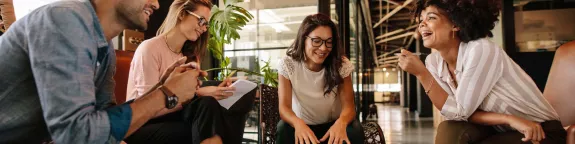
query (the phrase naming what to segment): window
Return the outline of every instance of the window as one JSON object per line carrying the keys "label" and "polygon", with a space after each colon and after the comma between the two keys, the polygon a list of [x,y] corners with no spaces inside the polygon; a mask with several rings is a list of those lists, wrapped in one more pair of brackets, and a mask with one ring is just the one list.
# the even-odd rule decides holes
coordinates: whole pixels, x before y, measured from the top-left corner
{"label": "window", "polygon": [[[254,17],[250,22],[239,31],[240,39],[234,41],[230,44],[224,46],[224,55],[232,60],[232,67],[246,68],[254,71],[258,71],[260,66],[266,64],[263,62],[269,60],[272,68],[277,69],[277,64],[278,60],[286,56],[286,50],[294,41],[301,23],[306,16],[317,13],[317,1],[298,0],[288,1],[262,0],[250,0],[252,1],[239,3],[237,5],[248,10]],[[243,75],[243,73],[238,72],[239,77]],[[254,62],[259,59],[257,63]]]}
{"label": "window", "polygon": [[[248,2],[237,3],[237,5],[244,8],[250,12],[255,17],[250,22],[239,31],[240,39],[234,41],[230,44],[224,46],[224,56],[229,57],[231,62],[231,67],[236,68],[245,68],[254,71],[259,71],[260,66],[264,65],[266,61],[270,60],[270,65],[273,69],[277,69],[278,60],[286,56],[286,49],[292,44],[296,37],[299,28],[304,18],[309,15],[318,13],[318,1],[300,0],[281,1],[273,0],[251,0]],[[249,126],[245,128],[244,138],[253,140],[257,139],[257,127]],[[238,71],[237,76],[242,76],[246,74]],[[220,1],[220,4],[224,3]]]}
{"label": "window", "polygon": [[536,1],[522,0],[517,0],[513,2],[515,10],[514,18],[515,28],[515,41],[520,52],[537,52],[554,51],[561,45],[570,41],[575,40],[575,27],[572,26],[575,21],[575,1],[563,1],[541,0]]}

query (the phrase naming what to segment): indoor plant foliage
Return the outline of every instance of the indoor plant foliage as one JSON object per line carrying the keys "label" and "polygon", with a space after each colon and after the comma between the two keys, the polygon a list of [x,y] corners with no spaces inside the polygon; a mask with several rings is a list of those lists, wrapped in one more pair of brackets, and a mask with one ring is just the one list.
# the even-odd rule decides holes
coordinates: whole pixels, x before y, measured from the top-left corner
{"label": "indoor plant foliage", "polygon": [[210,25],[209,30],[210,38],[208,42],[208,49],[213,55],[220,63],[220,69],[209,69],[212,70],[222,70],[219,74],[218,79],[225,77],[231,73],[227,68],[230,64],[230,60],[228,57],[224,57],[223,50],[224,44],[230,44],[232,41],[240,38],[238,31],[250,21],[254,17],[247,10],[234,4],[238,2],[237,0],[224,0],[225,7],[221,9],[216,5],[212,6],[211,13],[212,15],[209,23]]}
{"label": "indoor plant foliage", "polygon": [[264,61],[265,65],[262,67],[261,68],[262,75],[264,78],[264,82],[262,83],[269,85],[273,87],[277,87],[278,83],[278,73],[271,68],[270,64],[270,60],[266,61]]}
{"label": "indoor plant foliage", "polygon": [[231,63],[229,57],[225,57],[223,51],[224,44],[231,44],[232,41],[240,38],[238,31],[243,29],[241,27],[245,26],[248,22],[254,18],[246,9],[235,5],[239,0],[224,0],[225,7],[221,9],[216,5],[213,6],[211,11],[212,15],[209,24],[210,24],[209,29],[210,38],[208,42],[208,49],[219,62],[219,67],[206,70],[207,71],[219,70],[220,72],[216,79],[221,80],[229,75],[234,71],[239,71],[247,73],[249,75],[255,75],[262,76],[264,79],[263,83],[272,86],[277,86],[277,72],[273,71],[268,61],[264,61],[265,65],[260,68],[260,72],[256,72],[240,68],[229,68]]}

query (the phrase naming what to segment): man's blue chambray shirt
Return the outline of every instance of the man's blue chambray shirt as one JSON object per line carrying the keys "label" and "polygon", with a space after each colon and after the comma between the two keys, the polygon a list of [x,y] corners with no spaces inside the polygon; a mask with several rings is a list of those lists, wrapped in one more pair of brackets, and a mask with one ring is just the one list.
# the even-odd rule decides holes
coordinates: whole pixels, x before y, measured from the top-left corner
{"label": "man's blue chambray shirt", "polygon": [[38,8],[14,23],[6,33],[0,37],[0,143],[36,143],[51,139],[56,143],[69,144],[76,143],[88,144],[119,143],[125,135],[130,125],[132,110],[128,104],[114,106],[114,93],[115,53],[112,44],[107,42],[95,11],[89,0],[82,1],[63,1],[54,3]]}

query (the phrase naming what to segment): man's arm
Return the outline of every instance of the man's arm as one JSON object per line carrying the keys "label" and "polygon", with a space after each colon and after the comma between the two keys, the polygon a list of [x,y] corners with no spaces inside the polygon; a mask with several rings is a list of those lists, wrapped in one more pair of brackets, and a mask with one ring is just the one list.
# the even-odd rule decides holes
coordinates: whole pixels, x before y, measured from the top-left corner
{"label": "man's arm", "polygon": [[[95,143],[118,142],[126,136],[138,129],[158,111],[164,107],[163,94],[155,90],[146,98],[128,105],[126,104],[102,110],[97,109],[95,92],[97,88],[94,84],[95,64],[98,49],[94,34],[89,31],[94,25],[89,24],[94,20],[83,16],[75,9],[60,7],[56,8],[44,8],[43,12],[32,13],[28,20],[27,39],[31,67],[39,96],[44,118],[54,143]],[[110,117],[117,117],[116,121],[112,122]]]}
{"label": "man's arm", "polygon": [[129,136],[138,129],[146,123],[146,122],[154,117],[156,113],[165,108],[165,102],[163,93],[157,89],[153,89],[148,95],[144,95],[141,99],[130,104],[131,110],[132,108],[132,113],[131,122],[127,132],[124,137],[124,138]]}
{"label": "man's arm", "polygon": [[[200,74],[206,77],[207,73],[197,70],[196,63],[190,63],[184,64],[187,58],[183,57],[174,63],[163,73],[159,83],[132,103],[130,105],[133,111],[132,120],[128,131],[125,137],[129,136],[149,120],[156,117],[159,112],[169,113],[174,112],[177,107],[181,107],[183,103],[186,103],[195,96],[197,82],[197,78]],[[179,98],[178,103],[176,108],[170,109],[165,109],[165,96],[162,91],[157,88],[161,85],[164,86],[171,90]]]}

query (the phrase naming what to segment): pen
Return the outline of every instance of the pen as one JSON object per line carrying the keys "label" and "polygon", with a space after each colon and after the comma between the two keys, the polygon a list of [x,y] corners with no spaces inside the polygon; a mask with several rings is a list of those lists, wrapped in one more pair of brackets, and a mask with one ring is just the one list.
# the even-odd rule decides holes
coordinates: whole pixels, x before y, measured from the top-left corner
{"label": "pen", "polygon": [[[223,80],[225,81],[227,79],[231,78],[237,71],[238,70],[234,70]],[[227,85],[230,86],[231,84],[232,83],[228,81]]]}
{"label": "pen", "polygon": [[227,79],[233,76],[237,71],[238,70],[234,70],[225,78]]}
{"label": "pen", "polygon": [[[415,52],[417,53],[412,53],[412,55],[420,56],[421,55],[430,55],[426,53]],[[402,54],[400,53],[394,53],[395,56],[399,56]]]}

